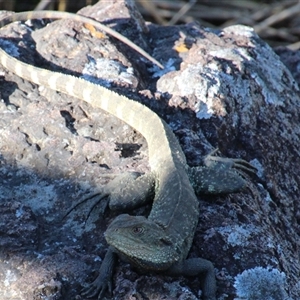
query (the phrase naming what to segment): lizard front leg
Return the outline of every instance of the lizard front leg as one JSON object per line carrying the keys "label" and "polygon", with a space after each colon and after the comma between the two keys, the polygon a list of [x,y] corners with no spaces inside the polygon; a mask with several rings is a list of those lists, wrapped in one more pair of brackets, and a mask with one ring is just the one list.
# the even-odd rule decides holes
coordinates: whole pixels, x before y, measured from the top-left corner
{"label": "lizard front leg", "polygon": [[108,288],[108,290],[111,295],[112,291],[112,279],[113,273],[117,259],[117,255],[110,246],[107,251],[103,261],[101,265],[98,277],[89,285],[81,290],[81,295],[88,298],[99,297],[96,299],[103,299],[105,293]]}
{"label": "lizard front leg", "polygon": [[[119,176],[110,182],[106,187],[105,195],[108,195],[108,205],[111,210],[128,210],[142,205],[149,201],[149,200],[154,194],[154,178],[152,173],[147,173],[140,176],[136,173],[126,174]],[[110,294],[112,291],[112,276],[118,255],[114,251],[112,247],[109,247],[100,268],[98,277],[89,285],[81,291],[81,295],[88,298],[92,298],[98,296],[98,300],[103,299],[106,290],[108,289]]]}
{"label": "lizard front leg", "polygon": [[196,276],[201,274],[203,276],[202,289],[202,300],[216,300],[216,282],[214,268],[212,263],[208,260],[200,258],[191,258],[178,263],[173,266],[166,271],[166,274],[172,276]]}

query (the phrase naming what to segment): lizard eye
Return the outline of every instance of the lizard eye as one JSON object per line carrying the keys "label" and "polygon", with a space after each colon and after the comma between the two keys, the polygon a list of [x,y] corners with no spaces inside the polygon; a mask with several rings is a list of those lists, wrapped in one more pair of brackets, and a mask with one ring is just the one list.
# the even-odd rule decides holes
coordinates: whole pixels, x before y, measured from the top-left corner
{"label": "lizard eye", "polygon": [[136,234],[142,234],[144,232],[144,228],[142,227],[133,227],[132,230],[133,233]]}

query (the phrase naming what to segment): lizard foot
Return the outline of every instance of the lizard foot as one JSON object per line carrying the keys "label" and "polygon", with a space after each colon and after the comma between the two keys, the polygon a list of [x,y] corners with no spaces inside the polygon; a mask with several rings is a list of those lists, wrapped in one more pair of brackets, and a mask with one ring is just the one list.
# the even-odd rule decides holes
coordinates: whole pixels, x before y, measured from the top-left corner
{"label": "lizard foot", "polygon": [[207,155],[204,159],[204,164],[206,167],[213,168],[222,169],[224,170],[235,169],[238,171],[243,171],[251,175],[252,174],[256,174],[257,170],[257,169],[248,162],[242,159],[237,158],[229,158],[216,156],[215,154],[218,150],[218,148],[217,148]]}
{"label": "lizard foot", "polygon": [[245,189],[247,183],[245,179],[245,173],[252,174],[256,174],[257,170],[249,163],[243,159],[225,158],[213,155],[219,150],[217,149],[205,157],[204,162],[204,166],[200,167],[192,167],[187,169],[190,181],[197,195],[203,193],[208,194],[218,194],[239,192]]}
{"label": "lizard foot", "polygon": [[[62,220],[63,220],[68,216],[70,215],[72,211],[76,210],[80,205],[88,201],[93,200],[94,203],[92,205],[90,209],[86,218],[87,221],[89,217],[95,206],[99,204],[101,200],[108,197],[109,195],[106,193],[101,194],[101,192],[97,191],[95,192],[93,192],[85,196],[72,207],[69,209],[67,213],[63,216]],[[108,206],[108,200],[105,201],[104,200],[100,207],[99,214],[101,216],[103,216]]]}
{"label": "lizard foot", "polygon": [[98,300],[104,299],[104,296],[107,290],[108,290],[108,292],[111,296],[112,290],[112,284],[111,280],[107,280],[106,278],[102,278],[101,276],[98,276],[92,283],[85,287],[81,290],[81,295],[89,299],[89,298],[93,298],[97,297]]}
{"label": "lizard foot", "polygon": [[116,253],[114,253],[111,247],[110,247],[107,252],[103,261],[101,265],[98,277],[89,285],[84,288],[81,290],[81,294],[83,297],[92,298],[97,297],[98,300],[104,299],[104,296],[107,290],[111,296],[112,290],[112,276],[114,268],[116,263],[117,257]]}

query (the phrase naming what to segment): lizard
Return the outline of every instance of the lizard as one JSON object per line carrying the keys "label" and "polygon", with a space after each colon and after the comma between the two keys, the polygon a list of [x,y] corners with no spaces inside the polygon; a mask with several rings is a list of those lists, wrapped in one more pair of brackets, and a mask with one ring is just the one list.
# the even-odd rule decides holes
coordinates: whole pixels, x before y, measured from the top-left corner
{"label": "lizard", "polygon": [[[196,194],[204,192],[212,194],[238,192],[245,188],[246,182],[236,170],[241,170],[255,173],[255,168],[242,159],[233,159],[209,156],[202,167],[189,167],[185,156],[175,135],[166,122],[146,106],[140,103],[101,86],[73,76],[44,69],[24,63],[13,57],[0,48],[0,63],[8,70],[24,79],[51,89],[77,98],[103,110],[120,119],[142,134],[145,138],[148,145],[150,172],[136,178],[129,176],[115,184],[110,185],[117,197],[126,200],[129,206],[133,206],[131,201],[138,203],[153,196],[152,208],[148,217],[122,214],[116,217],[108,227],[104,235],[109,247],[100,268],[99,275],[94,282],[82,290],[82,295],[89,298],[97,296],[102,300],[108,288],[111,292],[113,271],[118,257],[126,260],[139,269],[148,272],[161,272],[168,275],[177,276],[197,276],[203,275],[202,296],[203,300],[216,300],[216,282],[213,263],[203,258],[187,258],[192,244],[199,217],[199,203]],[[30,18],[46,18],[52,14],[38,12],[18,13],[0,20],[0,28],[16,20],[24,21]],[[52,17],[62,18],[66,16],[56,12]],[[80,21],[92,22],[88,19],[80,17]],[[67,15],[72,18],[78,20],[77,16]],[[98,23],[91,22],[98,28]]]}

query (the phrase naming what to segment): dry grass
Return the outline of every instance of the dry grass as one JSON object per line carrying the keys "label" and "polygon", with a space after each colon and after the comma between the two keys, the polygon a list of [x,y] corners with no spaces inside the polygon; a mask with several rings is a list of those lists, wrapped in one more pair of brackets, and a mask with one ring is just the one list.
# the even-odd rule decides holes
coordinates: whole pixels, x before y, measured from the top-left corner
{"label": "dry grass", "polygon": [[[239,24],[250,25],[266,41],[273,46],[281,45],[285,45],[294,50],[300,49],[300,1],[296,0],[273,0],[266,1],[252,0],[229,0],[225,1],[205,0],[136,0],[137,4],[145,19],[163,25],[171,25],[197,21],[204,26],[214,28],[222,28],[230,25]],[[23,0],[0,0],[0,9],[15,10],[51,9],[75,11],[79,9],[83,6],[93,4],[96,0],[80,0],[75,2],[70,0],[37,0],[27,1],[25,5]]]}

